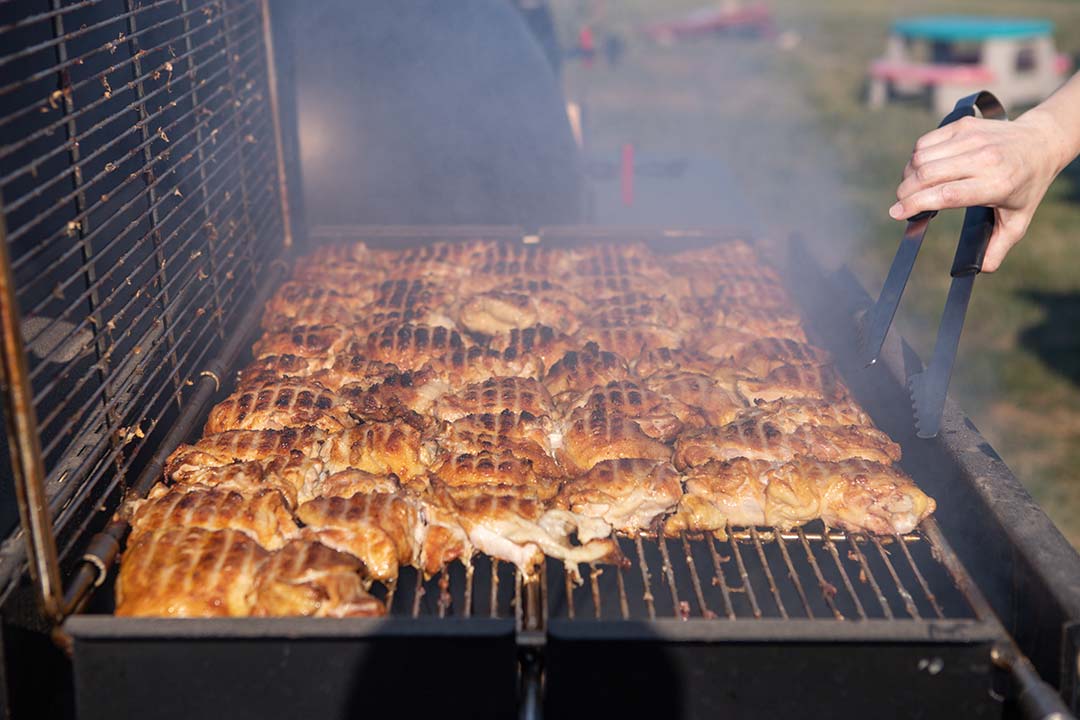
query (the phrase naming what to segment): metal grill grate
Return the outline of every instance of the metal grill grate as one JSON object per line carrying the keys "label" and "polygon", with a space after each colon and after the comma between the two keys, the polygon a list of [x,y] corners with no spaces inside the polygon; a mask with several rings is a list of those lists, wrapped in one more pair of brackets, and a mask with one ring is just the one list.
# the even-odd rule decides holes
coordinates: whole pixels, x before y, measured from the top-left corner
{"label": "metal grill grate", "polygon": [[[63,554],[91,521],[94,512],[134,474],[184,403],[186,392],[235,328],[240,311],[248,306],[268,262],[280,253],[285,235],[266,37],[265,3],[258,0],[45,0],[0,5],[0,194],[15,295],[29,357],[28,375],[44,464],[48,502]],[[3,563],[21,562],[21,555],[8,553]],[[16,520],[10,515],[3,530],[9,534]]]}
{"label": "metal grill grate", "polygon": [[[653,536],[623,537],[618,541],[628,562],[623,566],[599,565],[582,568],[583,583],[576,584],[560,562],[549,558],[541,575],[544,618],[613,620],[698,619],[938,620],[976,619],[977,614],[937,555],[935,547],[921,531],[896,538],[868,536],[812,527],[783,532],[770,528],[738,528],[724,534],[658,539]],[[529,612],[528,586],[512,565],[479,554],[466,564],[456,563],[426,581],[413,568],[404,568],[396,584],[388,588],[377,586],[374,592],[386,602],[391,614],[404,617],[518,617]]]}

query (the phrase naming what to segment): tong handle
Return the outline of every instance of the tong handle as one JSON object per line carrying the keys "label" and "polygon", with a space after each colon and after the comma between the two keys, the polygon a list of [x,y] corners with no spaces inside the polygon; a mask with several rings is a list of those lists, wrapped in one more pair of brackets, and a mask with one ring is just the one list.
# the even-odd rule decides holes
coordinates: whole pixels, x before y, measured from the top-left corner
{"label": "tong handle", "polygon": [[[986,90],[967,96],[957,101],[952,111],[939,123],[938,129],[965,117],[974,116],[977,108],[985,119],[1007,119],[1006,112],[998,99],[991,93]],[[908,221],[915,221],[934,218],[939,211],[929,210],[918,213]],[[957,275],[955,262],[954,264],[953,276]],[[978,259],[981,267],[982,254],[979,254]]]}
{"label": "tong handle", "polygon": [[966,209],[960,237],[950,273],[953,278],[976,274],[980,272],[995,222],[994,211],[990,208],[978,206]]}

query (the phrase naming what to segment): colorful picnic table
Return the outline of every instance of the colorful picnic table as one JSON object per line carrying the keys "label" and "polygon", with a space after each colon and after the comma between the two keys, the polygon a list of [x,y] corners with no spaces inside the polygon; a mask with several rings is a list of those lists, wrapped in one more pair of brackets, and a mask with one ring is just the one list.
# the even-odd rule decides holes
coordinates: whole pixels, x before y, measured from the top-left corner
{"label": "colorful picnic table", "polygon": [[891,95],[917,94],[929,89],[935,111],[940,114],[947,112],[959,98],[981,89],[991,90],[1009,107],[1039,102],[1060,85],[1070,68],[1069,57],[1056,53],[1053,40],[1053,23],[1043,19],[945,15],[904,18],[893,22],[884,57],[871,63],[869,103],[873,107],[882,107]]}

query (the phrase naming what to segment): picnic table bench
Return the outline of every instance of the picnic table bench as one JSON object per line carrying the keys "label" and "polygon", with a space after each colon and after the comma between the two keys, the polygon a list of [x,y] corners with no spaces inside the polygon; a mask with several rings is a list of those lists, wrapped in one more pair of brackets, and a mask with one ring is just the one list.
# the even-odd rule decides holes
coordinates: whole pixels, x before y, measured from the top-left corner
{"label": "picnic table bench", "polygon": [[935,112],[945,114],[959,98],[981,89],[991,90],[1008,106],[1038,103],[1059,86],[1070,69],[1069,57],[1056,53],[1052,36],[1053,24],[1047,20],[969,16],[922,16],[898,20],[893,23],[884,57],[872,62],[869,69],[870,86],[868,100],[871,107],[882,107],[891,95],[910,95],[929,91]]}

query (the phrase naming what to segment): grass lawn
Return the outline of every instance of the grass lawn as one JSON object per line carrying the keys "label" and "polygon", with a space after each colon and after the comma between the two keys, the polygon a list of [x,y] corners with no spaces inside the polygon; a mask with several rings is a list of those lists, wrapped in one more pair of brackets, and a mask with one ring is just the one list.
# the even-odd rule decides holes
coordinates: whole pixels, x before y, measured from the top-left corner
{"label": "grass lawn", "polygon": [[[654,220],[659,223],[734,224],[772,235],[798,228],[832,245],[872,290],[879,288],[903,227],[886,216],[902,168],[916,138],[939,121],[923,102],[894,103],[884,111],[868,111],[863,101],[865,68],[883,50],[889,21],[903,15],[938,12],[1039,16],[1055,20],[1058,50],[1080,54],[1080,13],[1074,0],[1045,1],[885,2],[880,0],[770,1],[781,32],[791,32],[799,41],[787,51],[767,42],[715,37],[661,48],[639,39],[632,30],[643,21],[704,4],[690,0],[607,2],[606,24],[627,39],[627,54],[619,66],[568,64],[564,75],[569,96],[585,103],[591,156],[613,161],[622,142],[634,142],[642,159],[686,160],[683,176],[640,180],[636,208],[620,208],[613,180],[594,181],[598,222]],[[968,413],[1075,545],[1080,546],[1080,246],[1080,172],[1075,164],[1052,188],[1022,244],[1013,251],[1002,270],[977,282],[952,386]],[[928,357],[948,283],[948,272],[961,217],[954,211],[935,220],[901,309],[900,330]],[[580,12],[580,0],[554,3],[567,38]]]}

